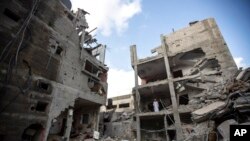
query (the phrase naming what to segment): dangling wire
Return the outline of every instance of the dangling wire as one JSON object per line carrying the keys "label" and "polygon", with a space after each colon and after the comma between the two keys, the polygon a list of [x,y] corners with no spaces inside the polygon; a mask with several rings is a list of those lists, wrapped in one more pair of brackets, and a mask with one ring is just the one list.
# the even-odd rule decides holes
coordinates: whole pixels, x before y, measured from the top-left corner
{"label": "dangling wire", "polygon": [[[26,30],[27,29],[31,19],[38,6],[38,4],[40,0],[34,0],[32,6],[32,8],[29,14],[25,20],[23,24],[13,38],[7,43],[2,52],[0,55],[0,63],[4,61],[8,56],[12,49],[13,45],[18,38],[20,33],[22,33],[21,35],[21,39],[17,47],[15,56],[11,56],[8,64],[8,68],[6,77],[5,81],[8,83],[11,80],[13,67],[15,70],[16,75],[17,73],[17,68],[18,56],[21,49],[24,49],[22,48],[21,48],[24,38]],[[18,86],[22,94],[24,94],[30,89],[32,81],[32,73],[31,68],[28,63],[27,61],[24,61],[29,70],[28,75],[29,75],[27,81],[25,82],[27,86],[26,88],[21,87],[18,81],[17,80]],[[18,92],[0,111],[0,114],[5,111],[6,108],[18,98],[19,94]],[[3,88],[2,86],[1,90]]]}

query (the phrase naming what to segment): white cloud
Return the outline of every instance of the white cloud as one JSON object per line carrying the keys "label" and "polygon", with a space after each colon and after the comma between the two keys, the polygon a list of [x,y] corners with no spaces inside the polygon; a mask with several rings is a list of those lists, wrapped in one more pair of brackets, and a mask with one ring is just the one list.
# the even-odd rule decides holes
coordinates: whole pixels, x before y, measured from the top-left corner
{"label": "white cloud", "polygon": [[240,57],[234,57],[234,61],[235,59],[236,65],[239,67],[237,68],[241,67],[246,68],[247,65],[246,64],[244,61],[244,58]]}
{"label": "white cloud", "polygon": [[90,13],[91,14],[87,16],[87,22],[89,23],[90,29],[92,29],[96,27],[98,27],[98,29],[104,36],[108,36],[112,34],[112,32],[116,31],[116,33],[120,34],[125,31],[128,27],[129,20],[134,16],[139,13],[141,12],[141,0],[71,0],[73,10],[76,10],[77,8],[81,8]]}
{"label": "white cloud", "polygon": [[108,86],[109,84],[108,91],[108,97],[112,97],[121,95],[130,94],[131,94],[133,86],[134,87],[135,84],[134,81],[134,71],[132,70],[127,71],[120,69],[110,68],[109,72],[108,73]]}

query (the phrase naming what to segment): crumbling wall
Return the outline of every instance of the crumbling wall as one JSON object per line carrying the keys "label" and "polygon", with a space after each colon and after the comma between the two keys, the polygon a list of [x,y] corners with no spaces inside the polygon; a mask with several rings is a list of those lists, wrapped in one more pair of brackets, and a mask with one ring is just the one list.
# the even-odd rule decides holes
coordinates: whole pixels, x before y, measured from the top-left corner
{"label": "crumbling wall", "polygon": [[99,127],[103,130],[101,132],[102,140],[107,140],[111,139],[118,140],[131,140],[135,139],[134,132],[134,105],[134,101],[133,97],[130,93],[129,95],[124,95],[115,97],[108,99],[108,104],[102,111],[99,115],[100,115],[100,123]]}
{"label": "crumbling wall", "polygon": [[103,132],[102,139],[106,140],[105,139],[109,137],[110,137],[116,140],[132,140],[136,137],[134,137],[133,125],[133,120],[134,112],[133,110],[129,110],[122,112],[115,112],[111,110],[110,112],[110,110],[102,113],[100,113],[104,116],[101,116],[100,120],[102,120],[103,130]]}
{"label": "crumbling wall", "polygon": [[[181,66],[185,68],[185,66],[189,66],[189,68],[193,70],[197,69],[201,72],[205,72],[210,71],[215,68],[221,70],[224,81],[229,79],[231,75],[237,71],[237,67],[234,61],[225,41],[224,40],[214,19],[210,18],[211,19],[204,20],[196,23],[188,27],[184,28],[165,36],[165,42],[168,48],[168,55],[170,58],[170,66],[172,70],[179,70],[178,67]],[[191,71],[190,72],[184,71],[183,76],[190,75]],[[200,61],[204,59],[207,61],[207,64],[202,64]]]}

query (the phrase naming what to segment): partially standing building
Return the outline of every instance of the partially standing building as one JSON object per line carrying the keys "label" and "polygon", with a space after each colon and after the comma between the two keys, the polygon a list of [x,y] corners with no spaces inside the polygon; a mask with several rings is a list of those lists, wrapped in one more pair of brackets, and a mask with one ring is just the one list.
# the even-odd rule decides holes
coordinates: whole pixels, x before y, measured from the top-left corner
{"label": "partially standing building", "polygon": [[[214,124],[207,121],[197,124],[193,124],[199,121],[197,119],[193,119],[192,115],[194,111],[205,105],[214,104],[210,107],[218,107],[222,105],[221,103],[215,100],[209,100],[205,101],[202,96],[205,95],[210,95],[214,96],[218,93],[209,91],[213,88],[219,87],[225,83],[237,71],[237,67],[216,23],[214,19],[212,18],[199,21],[191,22],[189,27],[179,30],[173,32],[168,35],[161,35],[161,44],[150,51],[155,55],[142,59],[137,59],[136,45],[131,45],[131,63],[135,73],[135,86],[133,89],[133,93],[135,98],[136,120],[136,132],[138,141],[145,140],[165,140],[169,141],[174,140],[181,141],[185,139],[188,140],[195,140],[194,138],[189,138],[190,135],[197,132],[196,140],[201,140],[203,139],[208,128],[214,128],[209,124]],[[153,102],[155,98],[159,105],[159,112],[154,112]],[[142,83],[138,85],[138,77],[140,78]]]}
{"label": "partially standing building", "polygon": [[78,138],[80,134],[82,139],[93,138],[94,131],[98,131],[99,111],[101,105],[105,104],[107,95],[107,77],[108,67],[104,64],[106,46],[98,43],[96,39],[87,31],[88,25],[84,16],[89,13],[81,9],[74,13],[70,10],[71,6],[70,0],[27,0],[23,1],[17,0],[1,0],[0,5],[0,141],[16,141],[20,140],[39,141],[51,140],[55,141],[68,140]]}

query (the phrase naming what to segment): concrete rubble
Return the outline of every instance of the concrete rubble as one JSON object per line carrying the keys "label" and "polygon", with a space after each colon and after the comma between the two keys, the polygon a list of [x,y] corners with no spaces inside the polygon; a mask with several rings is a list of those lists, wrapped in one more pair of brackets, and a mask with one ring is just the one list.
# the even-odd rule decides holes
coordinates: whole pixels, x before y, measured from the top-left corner
{"label": "concrete rubble", "polygon": [[108,99],[109,103],[108,104],[105,108],[100,114],[100,127],[103,126],[102,140],[118,140],[116,141],[125,140],[132,140],[135,138],[133,128],[134,130],[134,123],[133,121],[135,112],[134,111],[134,105],[133,96],[131,95],[125,95],[121,96],[115,97]]}

